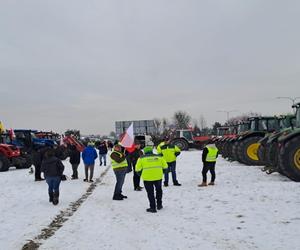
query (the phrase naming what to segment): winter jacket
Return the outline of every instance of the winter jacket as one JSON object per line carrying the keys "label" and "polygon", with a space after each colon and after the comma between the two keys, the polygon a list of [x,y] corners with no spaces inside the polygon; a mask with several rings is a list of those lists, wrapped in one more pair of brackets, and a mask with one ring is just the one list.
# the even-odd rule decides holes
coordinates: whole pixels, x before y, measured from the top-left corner
{"label": "winter jacket", "polygon": [[135,165],[139,158],[143,155],[143,151],[139,149],[135,148],[136,149],[132,152],[128,154],[128,158],[130,162],[131,162]]}
{"label": "winter jacket", "polygon": [[94,147],[90,146],[87,146],[82,153],[82,158],[84,162],[85,165],[93,165],[95,164],[95,160],[98,156],[96,151]]}
{"label": "winter jacket", "polygon": [[70,152],[70,157],[69,162],[72,164],[80,164],[80,151],[77,150],[76,147],[74,148],[72,148]]}
{"label": "winter jacket", "polygon": [[34,150],[33,151],[32,157],[33,165],[38,166],[40,166],[42,163],[44,156],[45,153],[48,149],[48,147],[43,147],[45,148],[41,148]]}
{"label": "winter jacket", "polygon": [[53,156],[54,157],[47,158],[42,161],[41,170],[41,172],[44,172],[45,177],[53,177],[62,176],[64,170],[64,166],[62,162],[57,157]]}
{"label": "winter jacket", "polygon": [[101,143],[98,147],[99,153],[99,155],[103,155],[108,153],[108,149],[105,143]]}

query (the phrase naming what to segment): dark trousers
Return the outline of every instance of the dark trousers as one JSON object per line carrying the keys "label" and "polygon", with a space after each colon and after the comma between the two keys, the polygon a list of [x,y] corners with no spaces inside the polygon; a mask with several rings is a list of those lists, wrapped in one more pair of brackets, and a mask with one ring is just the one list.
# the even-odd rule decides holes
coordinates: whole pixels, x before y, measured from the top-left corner
{"label": "dark trousers", "polygon": [[214,182],[216,177],[215,170],[215,163],[210,162],[208,163],[203,163],[202,175],[203,177],[203,182],[207,182],[207,174],[209,170],[211,174],[211,182]]}
{"label": "dark trousers", "polygon": [[34,164],[35,170],[35,179],[38,180],[36,179],[41,179],[41,165],[40,164],[36,164],[35,166]]}
{"label": "dark trousers", "polygon": [[73,172],[72,177],[74,178],[78,178],[78,168],[79,164],[72,164],[72,168]]}
{"label": "dark trousers", "polygon": [[[144,185],[147,192],[148,198],[150,204],[150,208],[155,209],[156,209],[156,203],[158,207],[162,205],[162,194],[163,196],[162,187],[162,180],[158,180],[156,181],[144,181]],[[154,188],[156,191],[156,197],[154,193],[154,192]],[[155,200],[156,198],[156,202]]]}
{"label": "dark trousers", "polygon": [[122,188],[125,180],[126,172],[127,174],[127,170],[126,168],[124,169],[118,170],[114,170],[115,178],[116,176],[116,182],[114,191],[114,195],[116,195],[117,196],[122,194]]}
{"label": "dark trousers", "polygon": [[[100,164],[101,167],[104,162],[104,166],[106,166],[106,154],[99,154],[99,158]],[[103,159],[103,163],[102,161]]]}
{"label": "dark trousers", "polygon": [[56,176],[54,177],[46,177],[46,181],[48,185],[48,193],[50,194],[54,193],[58,193],[59,191],[59,187],[61,182],[61,178],[60,176]]}
{"label": "dark trousers", "polygon": [[92,165],[85,165],[85,179],[88,180],[88,173],[90,169],[90,176],[89,180],[92,180],[94,171],[94,164],[90,164]]}
{"label": "dark trousers", "polygon": [[138,188],[139,186],[140,188],[140,175],[137,174],[137,172],[135,172],[135,166],[137,162],[135,161],[128,160],[129,166],[127,167],[133,170],[133,181],[134,189]]}
{"label": "dark trousers", "polygon": [[172,176],[173,184],[177,183],[178,181],[177,182],[176,171],[176,161],[169,163],[168,164],[168,169],[169,170],[165,171],[164,176],[164,183],[168,184],[169,180],[169,172],[171,172]]}

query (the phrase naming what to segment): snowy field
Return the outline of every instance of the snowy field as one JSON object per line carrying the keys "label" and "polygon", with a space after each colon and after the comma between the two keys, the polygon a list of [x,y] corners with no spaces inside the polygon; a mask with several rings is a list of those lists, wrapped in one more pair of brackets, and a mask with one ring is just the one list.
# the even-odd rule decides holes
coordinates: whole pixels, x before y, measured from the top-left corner
{"label": "snowy field", "polygon": [[[145,191],[141,192],[133,192],[132,173],[127,175],[123,191],[129,198],[123,201],[111,201],[115,180],[111,169],[92,194],[52,237],[42,242],[40,249],[125,249],[210,249],[300,249],[300,184],[292,182],[286,178],[277,174],[267,175],[261,172],[259,167],[251,167],[225,161],[221,158],[218,158],[216,186],[202,188],[196,187],[201,181],[201,152],[197,151],[183,152],[178,161],[178,180],[182,183],[181,187],[170,186],[164,189],[163,205],[164,209],[156,214],[149,214],[144,210],[149,206]],[[83,182],[83,166],[80,166],[80,180],[68,180],[62,183],[61,190],[61,202],[56,208],[48,202],[46,182],[33,182],[34,177],[25,170],[12,170],[0,173],[1,192],[0,197],[0,249],[20,249],[27,241],[36,237],[43,228],[47,227],[60,210],[65,210],[69,205],[83,195],[90,184]],[[98,178],[105,167],[96,166],[95,174]],[[66,175],[71,176],[71,167],[66,160]]]}

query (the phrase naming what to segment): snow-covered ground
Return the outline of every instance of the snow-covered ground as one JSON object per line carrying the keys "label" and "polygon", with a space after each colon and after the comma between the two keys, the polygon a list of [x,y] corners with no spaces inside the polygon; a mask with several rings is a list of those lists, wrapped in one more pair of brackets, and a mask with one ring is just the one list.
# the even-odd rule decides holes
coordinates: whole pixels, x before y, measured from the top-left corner
{"label": "snow-covered ground", "polygon": [[[261,172],[259,167],[251,167],[228,162],[219,157],[217,165],[217,186],[201,188],[197,187],[201,180],[201,151],[192,151],[183,153],[178,160],[178,179],[182,183],[181,187],[170,186],[164,189],[164,209],[156,214],[145,213],[148,203],[145,191],[141,192],[133,192],[132,173],[127,176],[123,191],[129,198],[123,201],[115,201],[111,200],[115,179],[111,169],[91,195],[74,214],[51,238],[42,242],[41,249],[165,249],[300,249],[300,184],[292,182],[282,176],[275,174],[269,176]],[[33,176],[28,174],[28,170],[12,170],[0,174],[1,191],[0,198],[0,249],[20,249],[26,242],[39,234],[41,230],[47,226],[60,211],[66,209],[70,203],[78,199],[88,188],[89,184],[82,181],[84,166],[80,166],[80,180],[68,180],[62,183],[61,190],[61,202],[56,208],[48,202],[46,182],[33,182]],[[97,165],[95,175],[99,177],[104,168]],[[71,167],[66,160],[66,172],[70,177]]]}

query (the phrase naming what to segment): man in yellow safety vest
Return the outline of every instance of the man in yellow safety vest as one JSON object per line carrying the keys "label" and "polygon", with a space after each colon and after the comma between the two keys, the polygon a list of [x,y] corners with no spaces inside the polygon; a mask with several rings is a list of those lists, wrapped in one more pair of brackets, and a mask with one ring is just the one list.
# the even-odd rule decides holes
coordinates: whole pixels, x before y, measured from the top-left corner
{"label": "man in yellow safety vest", "polygon": [[173,173],[172,174],[172,178],[174,186],[181,186],[177,179],[176,168],[176,164],[177,156],[179,156],[181,152],[180,148],[175,145],[170,144],[170,138],[166,137],[164,141],[160,143],[157,147],[157,153],[163,156],[163,157],[166,161],[168,165],[168,171],[165,171],[164,178],[164,186],[168,186],[169,178],[169,172]]}
{"label": "man in yellow safety vest", "polygon": [[114,147],[112,152],[110,156],[111,160],[111,164],[115,175],[116,177],[116,183],[114,191],[113,200],[122,200],[128,198],[122,194],[122,188],[124,183],[128,165],[124,151],[120,144],[116,144]]}
{"label": "man in yellow safety vest", "polygon": [[[202,155],[203,168],[202,170],[203,182],[197,186],[202,187],[209,185],[213,185],[215,184],[216,173],[215,175],[215,168],[216,162],[218,155],[218,150],[215,144],[208,144],[204,149]],[[208,184],[207,183],[207,172],[210,171],[211,175],[211,182]]]}
{"label": "man in yellow safety vest", "polygon": [[[144,181],[145,190],[146,189],[150,205],[150,207],[145,211],[155,213],[158,211],[156,209],[160,210],[163,208],[162,203],[162,182],[163,172],[168,170],[168,165],[164,158],[158,155],[153,154],[153,150],[151,146],[149,146],[144,148],[144,155],[139,158],[136,165],[135,170],[140,175]],[[156,196],[155,198],[154,192],[154,188],[156,191]],[[156,202],[155,199],[156,198]]]}

